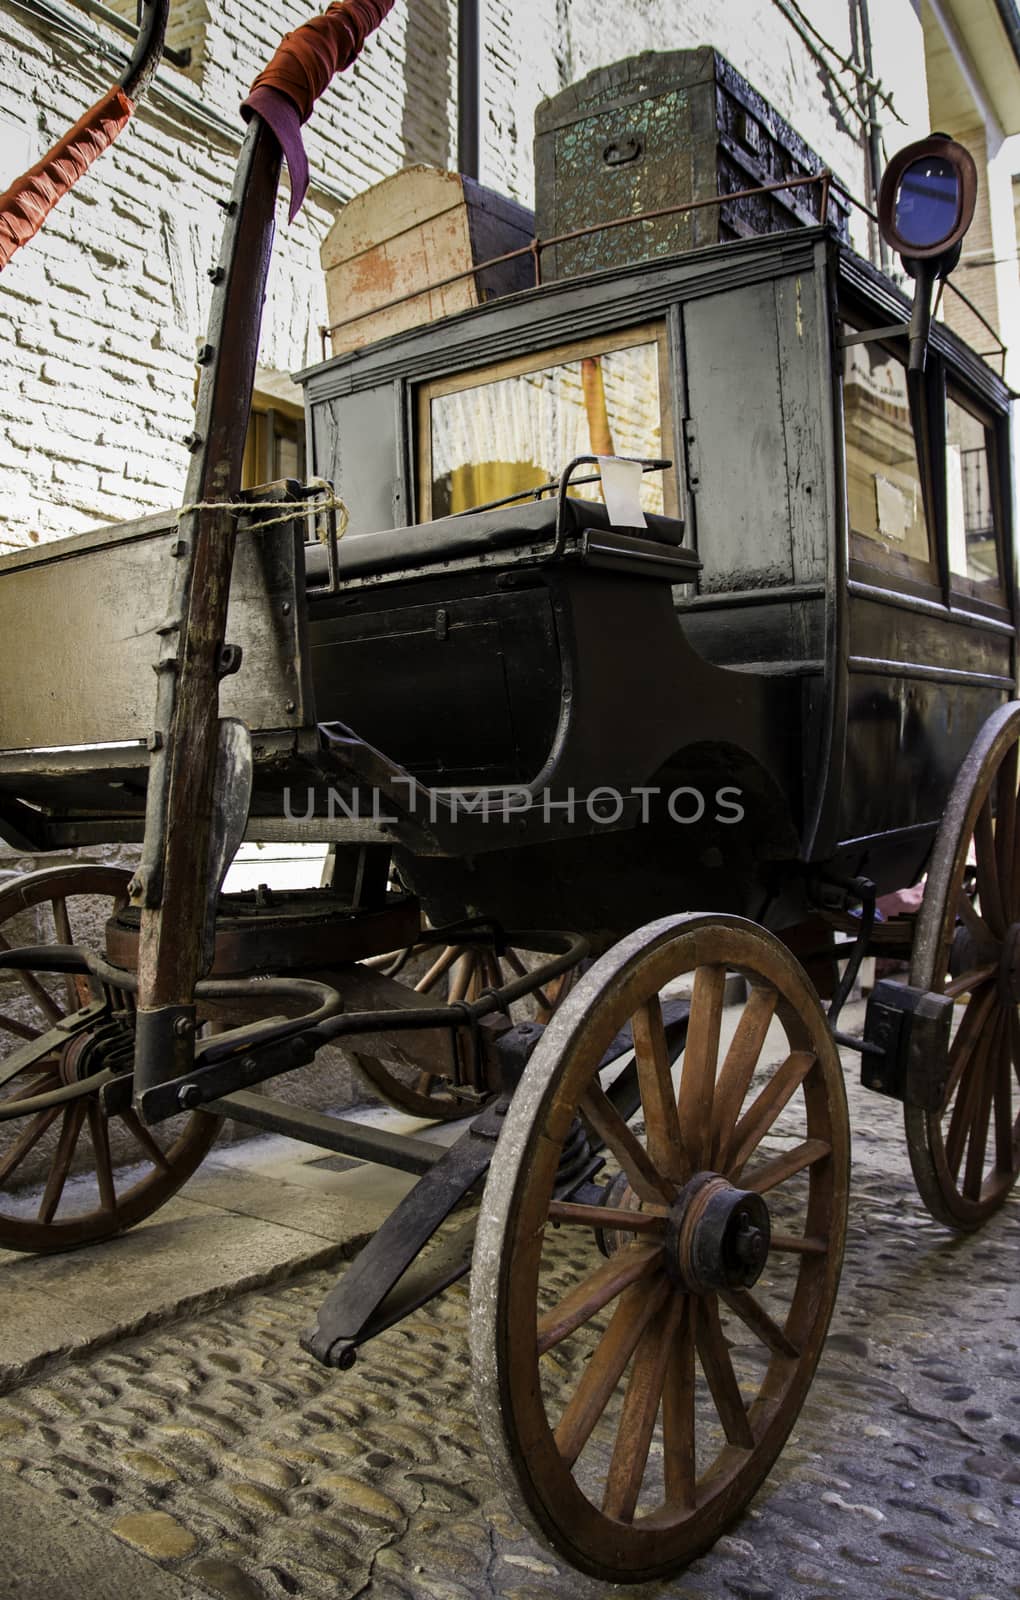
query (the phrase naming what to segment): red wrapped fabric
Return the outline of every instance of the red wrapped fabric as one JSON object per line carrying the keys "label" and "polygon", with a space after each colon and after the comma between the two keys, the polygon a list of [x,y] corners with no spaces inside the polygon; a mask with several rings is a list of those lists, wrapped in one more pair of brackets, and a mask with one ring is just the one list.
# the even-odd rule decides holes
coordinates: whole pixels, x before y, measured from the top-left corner
{"label": "red wrapped fabric", "polygon": [[326,11],[285,36],[269,64],[257,77],[241,109],[246,118],[256,112],[272,128],[285,154],[291,179],[291,221],[303,201],[308,182],[308,167],[299,125],[308,120],[315,103],[335,74],[348,66],[359,55],[367,35],[379,25],[391,9],[395,0],[333,0]]}
{"label": "red wrapped fabric", "polygon": [[117,137],[133,114],[134,102],[116,85],[83,116],[73,128],[28,172],[16,181],[0,199],[0,271],[18,249],[38,232],[50,211],[73,186],[96,159]]}

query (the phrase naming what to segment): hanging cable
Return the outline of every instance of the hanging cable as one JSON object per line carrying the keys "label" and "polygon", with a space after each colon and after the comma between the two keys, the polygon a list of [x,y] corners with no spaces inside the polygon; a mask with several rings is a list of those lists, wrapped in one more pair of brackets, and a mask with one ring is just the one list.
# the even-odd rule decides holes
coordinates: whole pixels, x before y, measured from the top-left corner
{"label": "hanging cable", "polygon": [[811,55],[829,79],[833,87],[850,112],[867,132],[868,118],[851,96],[849,92],[835,75],[830,65],[818,49],[807,32],[802,28],[797,19],[785,10],[781,0],[771,0],[775,7],[798,35]]}
{"label": "hanging cable", "polygon": [[906,122],[896,108],[890,93],[884,89],[880,81],[850,58],[843,55],[814,25],[795,0],[772,0],[773,4],[799,35],[816,61],[823,67],[858,120],[867,125],[867,119],[836,77],[830,64],[821,51],[827,52],[841,69],[849,73],[874,94],[876,99],[905,127]]}

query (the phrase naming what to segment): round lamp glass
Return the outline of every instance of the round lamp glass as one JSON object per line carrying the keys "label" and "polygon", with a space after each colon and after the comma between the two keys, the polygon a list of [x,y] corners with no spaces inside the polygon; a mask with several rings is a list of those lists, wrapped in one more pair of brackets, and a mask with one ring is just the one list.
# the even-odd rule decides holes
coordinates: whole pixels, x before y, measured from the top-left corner
{"label": "round lamp glass", "polygon": [[960,178],[954,165],[943,157],[929,154],[913,162],[904,170],[897,189],[895,203],[895,226],[899,237],[906,246],[924,249],[936,246],[953,232],[958,218],[960,201]]}

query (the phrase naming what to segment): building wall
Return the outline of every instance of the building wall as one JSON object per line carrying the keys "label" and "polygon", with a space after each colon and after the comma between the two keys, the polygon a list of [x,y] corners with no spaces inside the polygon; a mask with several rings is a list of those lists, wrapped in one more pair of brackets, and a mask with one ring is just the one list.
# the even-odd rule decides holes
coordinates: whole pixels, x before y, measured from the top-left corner
{"label": "building wall", "polygon": [[[224,0],[190,36],[195,60],[186,71],[163,65],[156,84],[118,140],[51,215],[43,231],[13,258],[0,279],[0,552],[174,504],[184,483],[195,382],[194,356],[204,330],[222,218],[217,202],[228,195],[243,126],[237,108],[247,87],[284,32],[310,12],[300,0],[277,9]],[[283,200],[264,319],[261,364],[274,373],[291,373],[321,353],[318,330],[326,318],[319,245],[345,199],[411,160],[448,161],[451,81],[448,8],[414,3],[368,45],[353,74],[329,91],[306,141],[317,180],[295,224],[287,225]],[[45,152],[117,75],[123,58],[96,59],[94,23],[80,15],[81,38],[0,6],[0,189]]]}
{"label": "building wall", "polygon": [[[202,336],[221,221],[216,203],[228,190],[237,148],[239,99],[283,32],[309,13],[304,0],[268,7],[259,0],[188,0],[173,10],[171,42],[194,52],[189,68],[162,67],[157,83],[122,136],[0,277],[0,493],[5,510],[0,549],[53,538],[171,504],[183,484],[194,381],[193,356]],[[599,65],[641,50],[715,43],[858,194],[867,189],[860,125],[835,86],[858,98],[851,72],[828,73],[789,21],[791,0],[747,0],[729,8],[698,0],[675,6],[639,0],[622,9],[603,0],[483,0],[483,181],[528,203],[532,200],[532,118],[538,100]],[[297,222],[280,228],[264,324],[262,365],[285,374],[316,358],[325,308],[317,250],[343,199],[411,161],[448,165],[455,145],[456,9],[451,0],[401,0],[351,72],[328,90],[306,134],[316,184]],[[118,38],[60,0],[78,38],[21,8],[0,11],[0,181],[8,181],[49,147],[117,73],[117,55],[102,59],[96,39],[116,46]],[[889,127],[892,147],[926,128],[921,29],[909,0],[888,0],[873,9],[881,74],[907,124]],[[810,0],[803,10],[838,53],[848,56],[855,47],[845,0]],[[127,15],[135,0],[116,0]]]}

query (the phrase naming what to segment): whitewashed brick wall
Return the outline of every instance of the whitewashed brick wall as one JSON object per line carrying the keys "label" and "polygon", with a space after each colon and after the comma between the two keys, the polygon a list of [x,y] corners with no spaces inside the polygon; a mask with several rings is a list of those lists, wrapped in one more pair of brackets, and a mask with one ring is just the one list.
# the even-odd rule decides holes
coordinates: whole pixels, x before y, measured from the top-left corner
{"label": "whitewashed brick wall", "polygon": [[[56,537],[171,504],[181,491],[194,389],[193,353],[203,333],[221,218],[215,202],[229,187],[237,144],[166,97],[176,85],[238,130],[237,104],[282,34],[310,12],[306,0],[183,0],[172,12],[172,43],[190,43],[196,57],[187,72],[164,65],[156,88],[122,136],[0,277],[0,502],[4,509],[1,549]],[[682,6],[661,0],[483,0],[483,180],[528,203],[532,200],[532,128],[536,102],[594,68],[643,49],[715,44],[860,194],[865,188],[860,128],[847,125],[827,79],[772,0],[686,0]],[[451,0],[401,0],[352,72],[328,90],[306,135],[313,169],[331,192],[315,189],[295,225],[280,227],[266,310],[261,363],[286,373],[316,358],[325,305],[317,250],[343,198],[412,161],[450,164],[455,147],[456,7]],[[43,152],[115,75],[84,45],[0,1],[0,183]],[[921,30],[910,0],[887,0],[874,8],[879,70],[908,125],[887,124],[890,149],[927,130]],[[808,0],[809,15],[839,50],[850,53],[848,9],[843,0]]]}
{"label": "whitewashed brick wall", "polygon": [[[210,289],[206,274],[216,257],[223,219],[215,201],[229,193],[238,142],[171,103],[161,88],[180,86],[241,134],[238,105],[283,32],[311,14],[303,0],[272,8],[242,0],[222,0],[211,7],[196,61],[187,73],[163,66],[159,81],[117,142],[54,212],[42,233],[13,258],[0,280],[0,551],[75,533],[98,523],[131,518],[175,503],[184,483],[195,379],[194,354],[204,332]],[[313,167],[331,192],[315,185],[296,223],[287,225],[283,198],[266,306],[260,363],[288,373],[318,358],[325,303],[318,249],[343,199],[411,161],[449,162],[455,80],[450,7],[429,2],[404,8],[367,47],[354,72],[327,92],[306,138]],[[42,155],[116,75],[116,65],[91,63],[89,51],[40,22],[0,8],[0,189]]]}

